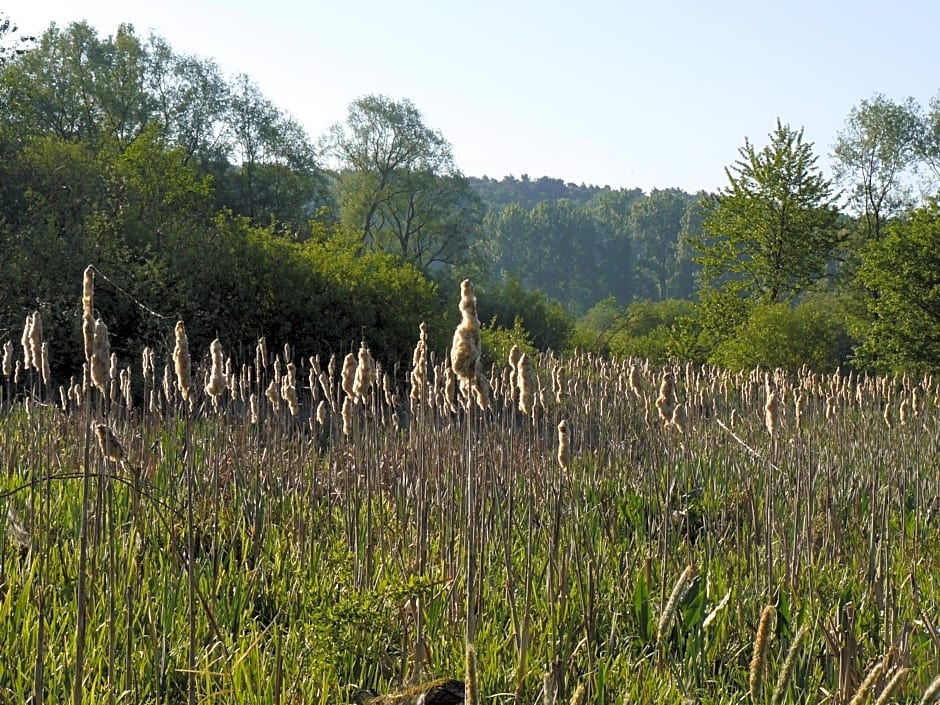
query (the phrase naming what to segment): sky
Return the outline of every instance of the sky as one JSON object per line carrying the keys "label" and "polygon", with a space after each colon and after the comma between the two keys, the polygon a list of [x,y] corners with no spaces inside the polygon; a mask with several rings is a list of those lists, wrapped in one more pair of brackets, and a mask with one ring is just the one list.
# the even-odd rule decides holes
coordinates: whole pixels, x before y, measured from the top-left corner
{"label": "sky", "polygon": [[785,3],[756,0],[566,0],[308,0],[304,2],[232,0],[170,0],[136,2],[104,0],[36,0],[1,10],[27,35],[85,19],[104,37],[114,34],[121,23],[131,23],[140,37],[153,33],[167,40],[175,52],[213,59],[228,77],[246,73],[270,101],[302,124],[315,142],[335,123],[343,122],[354,99],[373,93],[412,101],[428,126],[439,131],[452,146],[457,165],[468,177],[552,177],[568,182],[617,188],[715,190],[728,184],[725,169],[737,159],[746,137],[760,149],[778,120],[803,131],[829,176],[831,147],[853,107],[878,93],[899,102],[911,96],[925,108],[940,91],[939,3],[934,0],[791,0]]}

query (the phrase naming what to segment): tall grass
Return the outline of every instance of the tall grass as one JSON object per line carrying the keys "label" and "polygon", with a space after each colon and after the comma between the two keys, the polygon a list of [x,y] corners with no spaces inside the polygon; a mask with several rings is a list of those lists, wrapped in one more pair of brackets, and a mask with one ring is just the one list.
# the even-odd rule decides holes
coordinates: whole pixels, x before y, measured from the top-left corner
{"label": "tall grass", "polygon": [[[532,360],[531,408],[521,413],[508,364],[490,370],[490,409],[446,394],[447,354],[426,350],[426,371],[380,371],[354,389],[346,434],[340,410],[348,396],[336,366],[259,348],[255,360],[231,364],[225,385],[203,383],[220,372],[219,359],[194,359],[184,399],[169,350],[150,356],[150,375],[134,368],[136,404],[87,386],[58,399],[35,371],[3,377],[0,428],[0,702],[345,703],[361,688],[385,693],[439,677],[463,677],[472,658],[480,702],[654,703],[916,701],[933,695],[940,645],[937,623],[940,489],[936,386],[928,379],[775,373],[773,430],[769,433],[765,372],[735,373],[689,365],[545,354]],[[92,426],[105,423],[123,446],[123,463],[101,452]],[[683,408],[681,423],[662,417],[668,405]],[[669,400],[656,404],[663,378],[670,379]],[[559,464],[559,424],[564,421],[566,449]]]}

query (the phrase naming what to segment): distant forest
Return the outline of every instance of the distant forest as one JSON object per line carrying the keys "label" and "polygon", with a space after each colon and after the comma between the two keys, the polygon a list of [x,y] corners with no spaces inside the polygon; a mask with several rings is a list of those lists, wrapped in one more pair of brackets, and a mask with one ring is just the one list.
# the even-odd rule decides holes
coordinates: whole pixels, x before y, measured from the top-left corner
{"label": "distant forest", "polygon": [[462,173],[445,136],[428,125],[411,101],[378,95],[361,96],[326,134],[314,139],[244,75],[229,77],[209,58],[179,54],[159,36],[142,37],[128,24],[106,37],[85,23],[49,27],[41,37],[24,39],[10,22],[0,23],[0,277],[0,342],[18,341],[25,316],[39,310],[50,336],[59,375],[75,375],[81,364],[80,281],[86,264],[100,273],[97,315],[108,324],[118,355],[131,358],[144,344],[166,351],[175,320],[185,320],[192,344],[204,349],[218,336],[229,350],[250,351],[259,336],[304,355],[346,352],[364,338],[387,365],[406,364],[424,320],[439,351],[445,349],[456,322],[459,281],[467,276],[476,283],[488,357],[504,355],[510,345],[690,360],[733,367],[763,366],[933,371],[940,362],[940,214],[935,196],[940,162],[940,103],[922,106],[876,95],[854,108],[831,146],[838,172],[829,182],[816,165],[818,149],[787,123],[768,124],[767,144],[744,143],[737,155],[728,155],[728,185],[715,193],[608,188],[543,177],[474,178]]}

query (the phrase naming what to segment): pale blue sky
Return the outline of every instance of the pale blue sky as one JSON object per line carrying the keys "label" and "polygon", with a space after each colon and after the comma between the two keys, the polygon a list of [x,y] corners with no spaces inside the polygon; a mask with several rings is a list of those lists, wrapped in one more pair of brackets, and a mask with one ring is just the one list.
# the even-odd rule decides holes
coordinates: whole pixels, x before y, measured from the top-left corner
{"label": "pale blue sky", "polygon": [[27,34],[85,18],[103,37],[114,33],[120,22],[131,22],[142,36],[152,31],[168,40],[174,50],[214,59],[226,74],[247,73],[270,100],[300,121],[314,140],[345,118],[350,102],[372,92],[413,101],[429,126],[438,129],[453,146],[458,167],[469,176],[550,176],[568,181],[616,187],[714,189],[727,183],[723,168],[735,160],[746,136],[761,147],[778,117],[795,128],[803,127],[828,171],[828,153],[851,108],[879,91],[897,102],[911,95],[925,107],[940,90],[940,2],[929,0],[793,0],[775,3],[738,0],[666,0],[644,3],[622,0],[539,1],[319,0],[304,2],[229,0],[164,0],[157,2],[44,0],[16,3],[7,13]]}

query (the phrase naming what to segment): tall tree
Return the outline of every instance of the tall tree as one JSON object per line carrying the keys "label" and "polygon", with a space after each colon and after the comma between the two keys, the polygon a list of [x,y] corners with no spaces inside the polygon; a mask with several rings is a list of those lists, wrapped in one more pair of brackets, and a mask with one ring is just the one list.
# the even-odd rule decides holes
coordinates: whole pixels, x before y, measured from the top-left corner
{"label": "tall tree", "polygon": [[748,139],[739,151],[740,157],[726,172],[729,184],[706,201],[705,238],[700,242],[698,261],[702,264],[706,281],[721,290],[751,297],[762,303],[777,303],[789,301],[813,284],[823,273],[832,251],[838,242],[836,226],[838,217],[831,183],[820,173],[811,143],[803,142],[803,130],[795,131],[778,120],[768,145],[758,151]]}
{"label": "tall tree", "polygon": [[671,296],[670,283],[678,271],[678,254],[683,215],[687,196],[678,189],[655,189],[648,195],[632,205],[630,217],[637,254],[637,269],[643,283],[647,285],[646,293],[659,302]]}
{"label": "tall tree", "polygon": [[843,130],[839,132],[834,147],[836,178],[847,187],[851,205],[864,217],[867,239],[881,240],[885,220],[907,209],[912,205],[912,169],[915,165],[916,147],[920,139],[921,124],[918,105],[911,97],[902,103],[896,103],[877,93],[872,99],[863,101],[850,112]]}
{"label": "tall tree", "polygon": [[342,218],[354,228],[367,248],[395,253],[426,271],[433,266],[458,264],[466,255],[470,237],[478,227],[483,215],[481,203],[456,165],[450,145],[439,132],[425,125],[422,115],[409,100],[396,101],[384,96],[369,95],[359,98],[350,105],[346,123],[332,126],[327,141],[327,148],[337,161],[340,172],[340,203]]}

